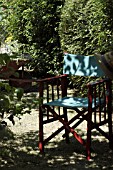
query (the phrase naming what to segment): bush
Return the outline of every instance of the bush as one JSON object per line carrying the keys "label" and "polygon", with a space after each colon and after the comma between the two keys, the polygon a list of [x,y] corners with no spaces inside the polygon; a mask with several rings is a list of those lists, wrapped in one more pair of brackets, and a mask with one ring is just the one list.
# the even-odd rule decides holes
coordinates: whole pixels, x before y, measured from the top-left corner
{"label": "bush", "polygon": [[[1,72],[0,75],[0,126],[5,123],[6,125],[7,123],[7,119],[9,119],[14,125],[15,123],[15,122],[14,118],[16,117],[21,118],[22,115],[26,113],[30,113],[31,111],[31,103],[27,103],[29,102],[27,100],[23,100],[24,96],[24,90],[22,88],[18,88],[12,87],[10,86],[8,81],[3,81],[4,73],[5,72]],[[11,56],[8,56],[10,55],[3,53],[5,54],[0,54],[0,68],[1,70],[2,66],[6,66],[10,61],[12,59],[17,57],[15,55]],[[38,103],[38,100],[37,101]]]}
{"label": "bush", "polygon": [[94,53],[98,51],[99,52],[104,53],[112,49],[113,49],[113,0],[85,0],[66,0],[64,7],[62,10],[61,21],[59,31],[61,39],[62,49],[70,53],[74,53],[86,55],[93,55]]}
{"label": "bush", "polygon": [[16,88],[9,86],[9,84],[1,82],[0,83],[0,125],[3,124],[7,124],[7,120],[10,120],[14,125],[15,123],[15,117],[18,117],[20,119],[23,114],[30,113],[31,111],[31,104],[27,103],[27,101],[23,100],[23,89],[19,88]]}
{"label": "bush", "polygon": [[4,41],[6,36],[7,36],[6,26],[4,21],[6,16],[6,14],[4,14],[3,2],[0,2],[0,47],[1,45]]}
{"label": "bush", "polygon": [[[61,18],[61,22],[59,27],[59,31],[61,42],[62,49],[67,52],[70,53],[85,55],[93,55],[97,52],[104,53],[112,49],[113,49],[113,0],[66,0],[65,3],[64,7],[62,9]],[[90,81],[93,79],[91,78],[85,78],[83,77],[79,78],[75,78],[73,77],[70,82],[71,82],[71,87],[75,88],[76,95],[77,95],[78,92],[81,92],[81,95],[84,95],[82,89],[86,89],[85,85]],[[77,87],[79,91],[76,91]]]}
{"label": "bush", "polygon": [[64,0],[15,0],[17,1],[13,0],[12,1],[8,1],[7,4],[9,9],[8,16],[7,20],[8,30],[12,35],[14,40],[18,40],[18,43],[21,43],[21,47],[20,50],[24,53],[29,53],[34,59],[32,63],[31,62],[32,68],[34,68],[38,77],[41,74],[45,75],[48,73],[53,72],[57,73],[60,69],[61,68],[62,56],[62,51],[60,46],[60,42],[58,32],[58,27],[60,19],[60,12],[62,7],[63,1]]}

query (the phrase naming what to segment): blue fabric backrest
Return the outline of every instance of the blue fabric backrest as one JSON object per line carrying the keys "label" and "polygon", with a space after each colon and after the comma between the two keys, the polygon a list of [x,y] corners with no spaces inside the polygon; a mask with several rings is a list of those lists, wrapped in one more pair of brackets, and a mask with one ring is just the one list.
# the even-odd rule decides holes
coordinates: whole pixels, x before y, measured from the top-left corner
{"label": "blue fabric backrest", "polygon": [[88,76],[97,77],[101,77],[105,76],[104,72],[102,70],[98,64],[98,63],[95,56],[86,56],[80,55],[70,54],[66,53],[65,55],[64,53],[64,61],[63,70],[63,74],[75,75],[82,76]]}

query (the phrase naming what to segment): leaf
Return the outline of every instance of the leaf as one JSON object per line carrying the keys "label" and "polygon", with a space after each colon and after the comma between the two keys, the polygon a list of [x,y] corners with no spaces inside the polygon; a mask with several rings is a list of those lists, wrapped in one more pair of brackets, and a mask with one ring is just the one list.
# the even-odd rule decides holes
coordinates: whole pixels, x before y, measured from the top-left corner
{"label": "leaf", "polygon": [[19,88],[14,91],[16,92],[18,101],[20,101],[23,95],[24,91],[22,88]]}

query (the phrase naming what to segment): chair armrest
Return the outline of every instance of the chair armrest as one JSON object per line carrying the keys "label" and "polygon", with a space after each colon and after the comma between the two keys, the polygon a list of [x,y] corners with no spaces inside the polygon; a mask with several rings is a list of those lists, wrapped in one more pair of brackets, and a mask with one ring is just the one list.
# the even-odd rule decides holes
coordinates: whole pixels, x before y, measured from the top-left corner
{"label": "chair armrest", "polygon": [[100,79],[102,80],[98,80],[94,82],[92,82],[87,84],[88,88],[88,99],[90,104],[91,104],[93,100],[96,106],[96,104],[98,100],[98,104],[100,108],[100,111],[103,104],[107,107],[110,107],[111,109],[112,99],[112,81],[109,79]]}
{"label": "chair armrest", "polygon": [[99,80],[92,82],[91,82],[87,84],[88,88],[88,89],[91,93],[92,90],[92,93],[98,93],[96,94],[100,95],[100,93],[105,93],[104,96],[105,94],[104,98],[107,94],[107,97],[109,95],[111,99],[112,95],[112,81],[110,79],[106,78],[104,79]]}
{"label": "chair armrest", "polygon": [[62,97],[66,96],[67,94],[67,75],[63,74],[65,75],[61,75],[53,77],[42,79],[38,80],[37,84],[38,83],[39,94],[39,98],[43,100],[42,101],[41,103],[49,102],[59,98]]}
{"label": "chair armrest", "polygon": [[60,75],[48,78],[40,79],[37,80],[37,82],[50,82],[54,80],[60,79],[61,78],[69,76],[65,74],[62,75]]}
{"label": "chair armrest", "polygon": [[87,86],[93,86],[104,83],[105,82],[110,82],[112,80],[105,78],[103,79],[102,79],[91,82],[88,83]]}

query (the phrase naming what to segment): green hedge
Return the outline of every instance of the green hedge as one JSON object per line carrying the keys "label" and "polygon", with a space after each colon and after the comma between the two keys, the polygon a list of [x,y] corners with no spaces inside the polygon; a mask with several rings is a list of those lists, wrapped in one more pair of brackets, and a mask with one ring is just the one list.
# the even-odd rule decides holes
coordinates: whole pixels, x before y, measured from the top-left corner
{"label": "green hedge", "polygon": [[61,39],[62,49],[70,53],[77,53],[81,54],[86,55],[86,54],[91,55],[98,51],[99,52],[104,53],[112,49],[113,49],[113,0],[66,0],[64,6],[62,10],[61,21],[59,31]]}
{"label": "green hedge", "polygon": [[[64,7],[62,8],[61,21],[59,28],[59,32],[61,41],[61,45],[63,50],[69,53],[79,54],[86,55],[93,55],[97,52],[104,53],[112,49],[113,49],[113,0],[66,0],[65,3]],[[86,95],[83,90],[87,90],[86,85],[89,81],[93,80],[93,78],[89,78],[81,77],[80,78],[76,77],[76,78],[73,76],[70,81],[70,84],[73,89],[75,89],[75,94],[76,96],[81,93],[81,96]]]}
{"label": "green hedge", "polygon": [[7,2],[9,12],[7,20],[8,30],[12,35],[14,40],[18,40],[19,43],[21,43],[21,48],[20,50],[24,53],[29,53],[34,59],[34,60],[31,64],[32,68],[35,68],[36,74],[36,76],[40,76],[40,74],[45,75],[52,72],[56,73],[60,70],[62,61],[63,60],[62,56],[62,52],[60,44],[59,34],[58,33],[58,29],[60,18],[60,12],[63,4],[63,0],[13,0]]}

